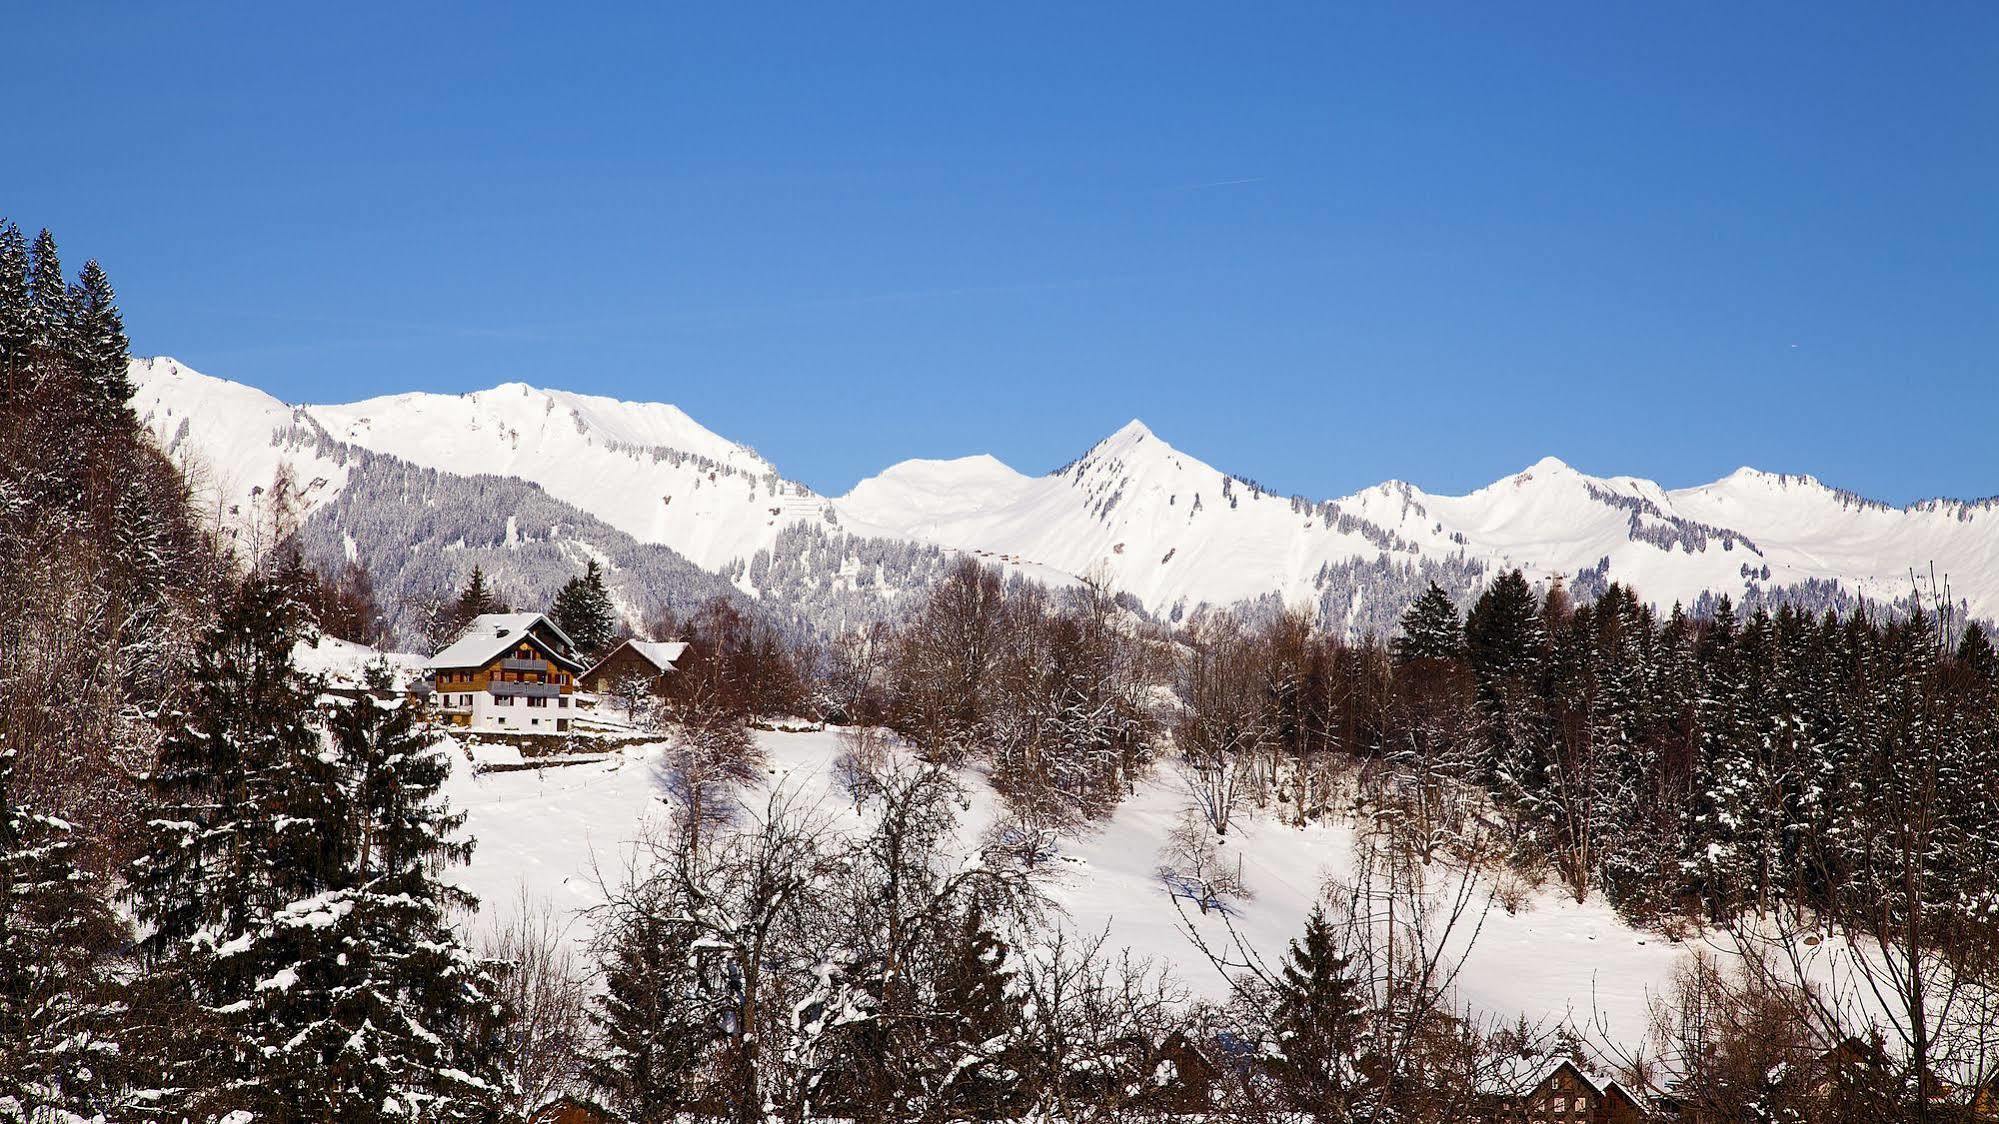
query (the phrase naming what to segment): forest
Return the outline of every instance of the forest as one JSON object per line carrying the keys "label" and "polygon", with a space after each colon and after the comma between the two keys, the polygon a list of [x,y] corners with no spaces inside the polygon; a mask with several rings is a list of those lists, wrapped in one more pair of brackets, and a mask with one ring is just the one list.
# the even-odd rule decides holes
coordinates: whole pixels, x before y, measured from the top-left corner
{"label": "forest", "polygon": [[[1895,612],[1709,604],[1661,613],[1620,584],[1577,590],[1510,571],[1455,592],[1431,583],[1383,636],[1350,637],[1307,608],[1257,606],[1157,620],[1098,582],[1046,587],[963,558],[900,559],[929,580],[898,612],[821,634],[729,595],[648,605],[652,620],[620,621],[595,562],[540,603],[586,650],[603,651],[633,626],[691,644],[683,671],[617,701],[658,743],[671,824],[604,878],[583,955],[562,943],[560,918],[529,912],[475,935],[451,873],[477,845],[442,795],[454,749],[385,666],[344,688],[301,669],[296,646],[320,632],[367,643],[419,625],[434,643],[506,600],[474,562],[382,604],[368,566],[316,569],[295,532],[254,546],[219,534],[128,408],[126,337],[109,279],[93,261],[69,278],[52,235],[0,232],[0,696],[0,1121],[520,1121],[554,1103],[621,1121],[1494,1121],[1515,1119],[1551,1059],[1615,1075],[1653,1117],[1708,1121],[1970,1120],[1999,1070],[1999,664],[1986,626],[1913,599]],[[1161,842],[1161,885],[1183,909],[1226,917],[1253,892],[1223,855],[1245,819],[1352,825],[1362,853],[1273,963],[1237,941],[1192,941],[1182,966],[1146,962],[1064,926],[1045,889],[1056,842],[1103,823],[1145,778],[1169,769],[1187,780],[1188,814]],[[1647,1042],[1614,1042],[1586,1017],[1511,1021],[1460,1006],[1453,987],[1478,918],[1525,884],[1605,897],[1634,925],[1666,935],[1719,934],[1726,954],[1696,956],[1657,1006]],[[759,790],[759,722],[785,716],[842,729],[841,779],[865,829],[829,832],[823,810]],[[1007,814],[976,840],[959,830],[965,784],[986,777]],[[1804,950],[1842,949],[1853,987],[1828,989]],[[1224,973],[1227,1001],[1195,1001],[1177,974]]]}

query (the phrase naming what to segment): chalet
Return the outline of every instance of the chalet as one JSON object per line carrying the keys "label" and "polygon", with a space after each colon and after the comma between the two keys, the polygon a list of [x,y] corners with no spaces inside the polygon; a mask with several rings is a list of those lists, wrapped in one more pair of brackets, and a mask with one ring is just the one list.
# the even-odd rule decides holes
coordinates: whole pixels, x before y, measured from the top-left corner
{"label": "chalet", "polygon": [[688,644],[684,642],[661,642],[627,639],[615,647],[579,677],[584,689],[602,695],[614,693],[622,683],[637,681],[650,688],[674,668],[675,664],[686,652]]}
{"label": "chalet", "polygon": [[1525,1096],[1518,1099],[1510,1119],[1528,1124],[1638,1124],[1648,1118],[1639,1099],[1617,1081],[1600,1079],[1587,1073],[1572,1061],[1563,1060],[1553,1064]]}
{"label": "chalet", "polygon": [[483,731],[557,734],[569,732],[574,713],[576,681],[583,668],[568,637],[544,615],[533,613],[485,614],[475,618],[458,639],[428,660],[435,709],[454,725]]}

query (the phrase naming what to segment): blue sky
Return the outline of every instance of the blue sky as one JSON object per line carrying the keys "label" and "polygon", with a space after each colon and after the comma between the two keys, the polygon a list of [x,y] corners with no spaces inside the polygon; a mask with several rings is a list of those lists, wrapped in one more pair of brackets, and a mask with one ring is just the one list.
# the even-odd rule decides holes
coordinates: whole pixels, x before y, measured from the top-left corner
{"label": "blue sky", "polygon": [[1056,467],[1134,415],[1190,453],[1283,491],[1330,497],[1393,476],[1445,492],[1475,487],[1552,452],[1588,471],[1700,483],[1742,464],[1807,473],[1889,500],[1999,491],[1999,4],[1011,5],[316,6],[28,5],[9,13],[0,215],[55,230],[72,265],[96,255],[118,283],[136,347],[308,401],[408,390],[464,391],[510,380],[671,402],[831,493],[897,459],[988,451],[1029,472]]}

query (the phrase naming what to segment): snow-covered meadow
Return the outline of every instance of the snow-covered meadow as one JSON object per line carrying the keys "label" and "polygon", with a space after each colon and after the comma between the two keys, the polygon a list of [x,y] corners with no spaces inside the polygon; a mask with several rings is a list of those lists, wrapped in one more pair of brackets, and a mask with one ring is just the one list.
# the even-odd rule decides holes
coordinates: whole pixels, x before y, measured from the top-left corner
{"label": "snow-covered meadow", "polygon": [[[656,778],[657,746],[633,746],[598,762],[524,771],[477,772],[454,744],[455,773],[446,791],[478,843],[473,859],[455,878],[483,902],[475,935],[525,903],[547,903],[570,919],[570,936],[580,944],[590,936],[584,911],[602,899],[602,884],[623,878],[638,840],[668,816]],[[1552,888],[1529,894],[1516,913],[1491,905],[1457,982],[1459,1002],[1506,1019],[1522,1013],[1531,1021],[1599,1023],[1621,1042],[1637,1043],[1646,1025],[1648,996],[1661,994],[1693,945],[1633,930],[1598,897],[1580,903]],[[1078,934],[1107,933],[1109,945],[1167,964],[1193,994],[1220,997],[1227,986],[1182,928],[1190,917],[1211,941],[1227,938],[1219,917],[1176,907],[1157,873],[1162,847],[1187,798],[1170,766],[1142,785],[1098,831],[1063,843],[1046,891]],[[1327,875],[1351,873],[1354,851],[1351,833],[1338,826],[1295,828],[1251,814],[1232,832],[1225,851],[1240,858],[1253,899],[1240,904],[1234,926],[1257,952],[1273,959],[1300,928]],[[823,815],[834,831],[857,822],[832,768],[843,747],[838,730],[756,734],[771,763],[762,791],[745,793],[744,803],[759,808],[774,788]],[[995,818],[999,802],[980,774],[968,769],[960,836],[970,844]]]}

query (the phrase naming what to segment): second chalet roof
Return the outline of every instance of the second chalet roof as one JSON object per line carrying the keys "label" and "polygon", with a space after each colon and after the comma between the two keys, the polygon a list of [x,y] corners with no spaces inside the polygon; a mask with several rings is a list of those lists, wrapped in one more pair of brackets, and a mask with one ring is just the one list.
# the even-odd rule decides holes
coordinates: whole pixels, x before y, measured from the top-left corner
{"label": "second chalet roof", "polygon": [[673,669],[674,664],[686,651],[689,645],[683,641],[647,641],[635,639],[628,639],[610,651],[592,667],[586,677],[607,663],[621,650],[628,648],[652,665],[662,674]]}
{"label": "second chalet roof", "polygon": [[[505,613],[501,614],[483,614],[474,618],[457,640],[431,657],[427,664],[434,669],[482,667],[504,654],[538,626],[542,627],[559,642],[551,653],[557,661],[575,670],[582,665],[567,653],[575,648],[572,640],[543,613]],[[553,647],[543,640],[542,648]]]}
{"label": "second chalet roof", "polygon": [[631,648],[663,672],[671,669],[674,664],[686,650],[689,645],[685,642],[660,642],[632,640],[628,642]]}

